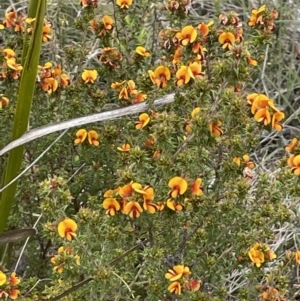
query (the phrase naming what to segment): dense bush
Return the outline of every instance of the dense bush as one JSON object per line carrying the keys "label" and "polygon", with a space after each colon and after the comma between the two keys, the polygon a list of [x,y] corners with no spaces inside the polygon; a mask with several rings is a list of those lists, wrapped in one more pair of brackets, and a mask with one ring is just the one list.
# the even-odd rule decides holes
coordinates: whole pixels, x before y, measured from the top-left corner
{"label": "dense bush", "polygon": [[[59,135],[55,133],[27,142],[22,159],[22,169],[29,168],[20,178],[5,230],[34,228],[38,231],[34,236],[30,230],[5,232],[0,237],[0,242],[19,241],[1,250],[2,262],[0,269],[0,298],[28,300],[130,300],[292,300],[297,293],[300,253],[298,243],[300,148],[296,135],[282,136],[289,127],[290,110],[283,111],[281,100],[275,101],[264,80],[269,61],[276,49],[281,22],[278,8],[267,5],[256,6],[245,15],[230,10],[196,19],[196,5],[187,0],[151,1],[115,0],[104,6],[89,0],[74,4],[78,13],[69,14],[65,6],[51,1],[42,25],[42,46],[29,120],[29,130],[90,114],[125,108],[127,113],[106,121],[70,128],[52,147],[45,151]],[[38,18],[27,18],[26,12],[16,6],[13,10],[7,10],[2,22],[1,33],[5,45],[1,51],[1,149],[11,141],[22,79],[28,71],[24,66],[24,50],[37,29]],[[280,136],[288,145],[266,150],[271,157],[266,160],[264,152],[270,136]],[[7,183],[4,175],[10,167],[6,153],[1,156],[0,167],[4,187]],[[139,114],[133,113],[140,103],[147,103],[147,108]],[[1,192],[0,210],[7,201]],[[2,223],[6,219],[4,211],[0,211]],[[27,235],[32,235],[28,243],[23,244]]]}

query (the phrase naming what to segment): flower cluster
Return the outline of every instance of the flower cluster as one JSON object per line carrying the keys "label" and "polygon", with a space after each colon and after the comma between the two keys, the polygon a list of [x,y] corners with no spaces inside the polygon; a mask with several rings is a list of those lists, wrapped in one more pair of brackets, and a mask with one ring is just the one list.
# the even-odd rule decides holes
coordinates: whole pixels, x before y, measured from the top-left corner
{"label": "flower cluster", "polygon": [[251,248],[248,253],[250,259],[255,266],[256,264],[256,267],[260,267],[266,260],[272,260],[276,258],[276,254],[272,252],[267,244],[265,244],[255,243]]}
{"label": "flower cluster", "polygon": [[97,8],[98,6],[98,0],[81,0],[80,3],[81,6],[85,8],[86,7],[90,7]]}
{"label": "flower cluster", "polygon": [[1,70],[0,75],[0,79],[10,78],[15,80],[19,78],[20,76],[21,71],[23,70],[23,67],[19,64],[17,62],[16,56],[14,51],[11,49],[7,48],[2,51],[5,60],[4,61]]}
{"label": "flower cluster", "polygon": [[152,214],[163,209],[164,206],[161,202],[155,203],[154,202],[155,193],[153,187],[149,186],[143,186],[139,183],[130,182],[129,184],[123,186],[113,190],[106,191],[104,195],[105,199],[103,202],[103,207],[108,215],[113,216],[119,211],[124,214],[128,215],[132,218],[138,218],[144,210]]}
{"label": "flower cluster", "polygon": [[59,272],[57,273],[62,273],[64,270],[65,266],[71,264],[75,261],[76,265],[80,265],[80,256],[78,255],[73,255],[73,252],[71,248],[69,247],[65,247],[61,246],[58,250],[58,254],[51,257],[51,262],[54,266],[53,270]]}
{"label": "flower cluster", "polygon": [[99,62],[100,62],[104,65],[113,69],[117,69],[120,65],[123,58],[122,54],[115,48],[107,47],[105,49],[104,47],[98,57]]}
{"label": "flower cluster", "polygon": [[14,32],[24,32],[25,30],[25,22],[26,18],[25,14],[20,11],[12,10],[14,11],[9,11],[5,13],[5,17],[2,23],[4,27],[9,28],[13,28],[14,30]]}
{"label": "flower cluster", "polygon": [[274,21],[278,18],[278,12],[274,10],[270,11],[266,6],[265,4],[257,9],[253,9],[251,13],[250,19],[248,22],[248,26],[269,31],[274,31],[275,29]]}
{"label": "flower cluster", "polygon": [[95,146],[99,146],[100,142],[99,141],[99,137],[98,133],[94,130],[92,130],[88,131],[84,129],[81,129],[76,132],[76,139],[74,140],[74,144],[77,144],[82,143],[88,138],[89,145],[90,144]]}
{"label": "flower cluster", "polygon": [[165,6],[167,10],[173,13],[175,13],[179,15],[182,14],[187,14],[189,11],[190,5],[190,1],[182,0],[168,0],[166,4],[165,2]]}
{"label": "flower cluster", "polygon": [[39,71],[40,69],[39,75],[41,83],[41,89],[49,94],[50,94],[54,92],[59,88],[57,87],[62,87],[62,88],[70,85],[70,79],[68,75],[62,72],[61,65],[56,65],[58,66],[53,67],[53,64],[51,62],[47,62],[43,65],[45,66],[39,65]]}
{"label": "flower cluster", "polygon": [[134,81],[133,80],[129,80],[127,81],[119,82],[115,82],[110,85],[112,89],[120,91],[119,94],[119,99],[122,100],[129,100],[133,104],[137,103],[142,102],[147,98],[147,95],[136,89],[136,86]]}
{"label": "flower cluster", "polygon": [[176,265],[165,274],[165,278],[172,282],[168,287],[168,290],[172,293],[176,294],[181,295],[182,289],[187,290],[192,290],[196,291],[200,289],[201,281],[199,280],[189,279],[191,272],[189,268],[183,265]]}
{"label": "flower cluster", "polygon": [[271,125],[271,129],[272,128],[278,131],[281,131],[283,127],[280,123],[281,120],[285,118],[285,114],[278,109],[274,104],[274,101],[270,99],[265,95],[264,94],[252,93],[247,96],[247,102],[251,107],[251,112],[254,116],[255,120],[265,126]]}
{"label": "flower cluster", "polygon": [[255,164],[251,161],[250,160],[249,154],[248,156],[247,154],[245,155],[241,158],[239,157],[235,157],[233,158],[233,162],[234,162],[240,167],[242,167],[252,169],[255,167]]}
{"label": "flower cluster", "polygon": [[299,142],[297,138],[293,138],[290,144],[289,144],[285,146],[285,150],[290,153],[290,157],[289,157],[287,162],[292,172],[296,175],[300,175],[300,146],[298,142]]}
{"label": "flower cluster", "polygon": [[[51,34],[52,30],[52,23],[45,20],[44,23],[42,30],[42,40],[43,42],[47,42],[52,38]],[[27,24],[29,24],[29,26],[27,29],[28,34],[31,35],[33,31],[33,25],[35,21],[35,18],[27,18],[26,21]]]}
{"label": "flower cluster", "polygon": [[11,273],[10,277],[7,277],[6,274],[1,271],[0,272],[0,299],[7,299],[9,296],[9,298],[14,300],[17,299],[20,292],[16,287],[20,283],[20,279],[17,277],[15,272]]}

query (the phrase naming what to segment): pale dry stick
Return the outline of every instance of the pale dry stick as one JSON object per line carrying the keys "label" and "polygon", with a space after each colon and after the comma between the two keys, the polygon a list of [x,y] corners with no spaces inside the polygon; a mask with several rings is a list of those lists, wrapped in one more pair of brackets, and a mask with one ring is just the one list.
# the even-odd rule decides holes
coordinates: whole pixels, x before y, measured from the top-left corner
{"label": "pale dry stick", "polygon": [[[27,132],[19,138],[11,142],[0,151],[0,156],[17,147],[47,135],[63,130],[69,129],[80,126],[96,122],[99,122],[117,119],[124,116],[133,115],[148,110],[150,106],[146,103],[139,103],[128,107],[104,112],[97,113],[82,117],[76,118],[69,120],[57,123],[51,125],[47,125],[31,130]],[[162,106],[174,102],[175,93],[171,93],[173,94],[168,94],[154,101],[153,106]]]}
{"label": "pale dry stick", "polygon": [[23,175],[36,163],[45,155],[45,153],[49,151],[53,145],[61,139],[68,130],[67,128],[66,130],[57,137],[36,159],[28,166],[16,177],[12,180],[6,185],[0,189],[0,193],[5,190],[5,189],[16,181]]}
{"label": "pale dry stick", "polygon": [[[20,262],[22,256],[24,252],[28,242],[30,238],[31,237],[28,237],[25,242],[23,246],[20,254],[14,269],[14,271],[16,271]],[[38,218],[33,227],[35,230],[38,223],[43,215],[41,213]]]}
{"label": "pale dry stick", "polygon": [[268,95],[268,93],[264,79],[265,75],[265,71],[267,63],[268,58],[269,44],[267,44],[266,47],[265,55],[264,60],[263,66],[262,70],[261,79],[264,89],[265,94]]}
{"label": "pale dry stick", "polygon": [[129,285],[129,287],[132,287],[135,283],[136,285],[136,282],[140,275],[144,269],[143,265],[138,271],[135,277]]}
{"label": "pale dry stick", "polygon": [[31,289],[24,294],[25,296],[29,294],[40,282],[45,281],[50,281],[53,279],[49,278],[43,278],[45,279],[40,279],[34,284],[32,288],[29,288]]}
{"label": "pale dry stick", "polygon": [[112,274],[119,278],[124,284],[127,288],[131,294],[132,298],[135,299],[135,297],[130,287],[125,281],[123,278],[113,271],[112,270]]}
{"label": "pale dry stick", "polygon": [[85,166],[85,163],[83,163],[71,176],[67,181],[66,184],[68,184],[73,177]]}

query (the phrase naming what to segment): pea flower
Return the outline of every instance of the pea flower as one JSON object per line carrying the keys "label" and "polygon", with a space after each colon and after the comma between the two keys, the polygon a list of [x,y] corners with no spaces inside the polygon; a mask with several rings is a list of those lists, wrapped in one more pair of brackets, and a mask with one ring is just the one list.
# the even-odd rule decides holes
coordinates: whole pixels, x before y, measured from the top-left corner
{"label": "pea flower", "polygon": [[185,193],[187,189],[188,185],[186,180],[180,177],[174,177],[169,181],[168,185],[171,189],[169,193],[169,194],[172,198],[176,198],[179,195],[181,195]]}
{"label": "pea flower", "polygon": [[0,109],[4,108],[3,107],[8,105],[9,101],[9,99],[8,98],[1,95],[0,96]]}
{"label": "pea flower", "polygon": [[86,68],[83,72],[81,77],[85,84],[89,84],[94,83],[98,76],[98,72],[95,70],[86,70]]}
{"label": "pea flower", "polygon": [[189,25],[187,25],[179,32],[174,36],[180,41],[181,45],[185,46],[190,43],[192,43],[196,40],[197,36],[197,32],[195,28],[193,26]]}
{"label": "pea flower", "polygon": [[121,208],[121,207],[118,201],[114,198],[106,198],[103,203],[103,207],[106,211],[106,215],[107,214],[111,216],[114,216],[118,210],[119,211]]}
{"label": "pea flower", "polygon": [[222,44],[222,48],[225,49],[232,49],[232,46],[236,40],[236,39],[233,33],[229,32],[224,32],[222,33],[221,33],[218,39],[219,43]]}
{"label": "pea flower", "polygon": [[292,154],[289,158],[287,162],[288,164],[291,168],[292,172],[296,175],[300,175],[300,155],[295,156],[295,155]]}
{"label": "pea flower", "polygon": [[201,196],[203,193],[202,180],[201,178],[197,178],[193,184],[191,186],[192,195],[195,196]]}
{"label": "pea flower", "polygon": [[97,132],[93,130],[89,130],[91,131],[88,131],[88,140],[90,144],[95,146],[99,146],[100,142],[99,141],[99,136]]}
{"label": "pea flower", "polygon": [[168,290],[172,293],[179,295],[181,295],[181,284],[177,281],[176,281],[172,283],[168,286]]}
{"label": "pea flower", "polygon": [[84,142],[85,138],[86,140],[87,135],[87,131],[85,129],[81,129],[77,131],[76,134],[76,139],[74,140],[74,144],[78,144]]}
{"label": "pea flower", "polygon": [[7,274],[4,274],[1,270],[0,273],[0,286],[1,286],[6,283],[7,278],[6,275]]}
{"label": "pea flower", "polygon": [[140,215],[143,211],[143,210],[139,203],[134,201],[131,201],[127,203],[124,209],[124,213],[129,215],[132,218],[136,218],[140,217]]}
{"label": "pea flower", "polygon": [[141,129],[145,127],[150,121],[150,118],[148,114],[147,113],[143,113],[139,115],[139,122],[138,120],[135,124],[136,129]]}
{"label": "pea flower", "polygon": [[212,133],[217,137],[221,137],[219,136],[223,135],[223,130],[221,128],[222,122],[219,120],[215,122],[214,121],[210,122],[209,126],[211,133]]}
{"label": "pea flower", "polygon": [[131,147],[130,144],[126,143],[127,144],[123,144],[121,147],[117,147],[118,150],[122,152],[129,152]]}
{"label": "pea flower", "polygon": [[194,80],[194,76],[192,70],[187,66],[181,66],[176,73],[176,79],[177,77],[176,84],[178,86],[182,86],[183,84],[187,84],[191,79],[192,77]]}
{"label": "pea flower", "polygon": [[148,57],[150,56],[150,52],[143,47],[142,46],[138,46],[137,48],[136,46],[136,53],[144,57]]}
{"label": "pea flower", "polygon": [[77,236],[75,232],[77,229],[77,225],[75,221],[69,218],[67,218],[58,224],[58,233],[60,237],[64,237],[69,241],[73,240],[76,236]]}
{"label": "pea flower", "polygon": [[171,73],[168,67],[164,66],[161,65],[156,68],[154,72],[151,70],[148,71],[148,73],[152,82],[160,88],[166,88],[167,84],[167,81],[170,80],[171,76]]}
{"label": "pea flower", "polygon": [[290,152],[296,147],[298,143],[298,139],[297,138],[293,138],[290,144],[286,145],[285,148],[286,151]]}
{"label": "pea flower", "polygon": [[165,278],[171,281],[175,281],[180,279],[183,276],[191,274],[191,273],[188,267],[186,267],[183,265],[177,265],[172,267],[174,268],[173,269],[169,269],[167,273],[165,274]]}
{"label": "pea flower", "polygon": [[123,9],[128,9],[129,7],[130,6],[131,6],[133,1],[131,0],[117,0],[116,3],[116,4],[122,8]]}

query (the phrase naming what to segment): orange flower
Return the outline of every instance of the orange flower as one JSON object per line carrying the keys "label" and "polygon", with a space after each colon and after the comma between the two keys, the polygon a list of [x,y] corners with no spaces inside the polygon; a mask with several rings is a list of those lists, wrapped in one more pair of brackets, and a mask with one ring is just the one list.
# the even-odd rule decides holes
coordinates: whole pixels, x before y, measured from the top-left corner
{"label": "orange flower", "polygon": [[113,18],[107,15],[105,15],[104,17],[103,15],[102,21],[106,30],[111,31],[113,28],[114,21]]}
{"label": "orange flower", "polygon": [[279,122],[283,119],[285,118],[285,114],[282,112],[275,112],[272,117],[272,128],[273,128],[278,131],[280,131],[284,128],[283,127]]}
{"label": "orange flower", "polygon": [[142,56],[144,57],[148,57],[150,56],[150,52],[143,47],[142,46],[138,46],[137,48],[136,46],[136,53],[137,53]]}
{"label": "orange flower", "polygon": [[292,172],[296,175],[300,175],[300,155],[294,156],[296,155],[291,155],[288,160],[288,164],[291,168]]}
{"label": "orange flower", "polygon": [[5,284],[7,279],[6,274],[4,274],[1,270],[0,272],[0,286],[1,286]]}
{"label": "orange flower", "polygon": [[15,56],[15,52],[11,49],[7,48],[3,50],[4,57],[7,59],[14,58]]}
{"label": "orange flower", "polygon": [[298,265],[299,263],[300,265],[300,251],[296,251],[295,255],[295,259]]}
{"label": "orange flower", "polygon": [[170,80],[171,76],[171,73],[168,67],[162,66],[158,66],[153,73],[152,69],[148,71],[148,73],[152,82],[160,88],[165,88],[167,85],[167,81]]}
{"label": "orange flower", "polygon": [[197,36],[197,32],[195,28],[193,26],[190,25],[186,26],[179,32],[174,36],[180,41],[181,45],[185,46],[190,43],[192,43],[196,40]]}
{"label": "orange flower", "polygon": [[131,0],[117,0],[116,3],[116,4],[122,8],[123,9],[128,9],[129,7],[130,6],[131,6],[133,1]]}
{"label": "orange flower", "polygon": [[176,177],[178,176],[171,178],[170,180],[168,184],[168,185],[171,189],[171,191],[169,193],[170,196],[174,198],[175,198],[179,195],[183,195],[186,192],[188,185],[186,180],[180,177]]}
{"label": "orange flower", "polygon": [[202,67],[200,63],[198,62],[194,62],[189,64],[189,67],[195,79],[196,78],[201,78],[205,75],[204,74],[202,71]]}
{"label": "orange flower", "polygon": [[49,25],[45,25],[46,26],[43,26],[42,40],[43,42],[47,42],[51,39],[51,35],[50,34],[52,29],[51,28]]}
{"label": "orange flower", "polygon": [[124,199],[126,199],[130,197],[131,195],[132,197],[133,191],[134,191],[132,186],[132,182],[129,184],[125,185],[119,189],[119,192],[118,192],[120,196]]}
{"label": "orange flower", "polygon": [[290,152],[296,147],[298,143],[298,139],[297,138],[293,138],[290,144],[286,145],[285,148],[286,151]]}
{"label": "orange flower", "polygon": [[[253,169],[255,166],[255,165],[251,160],[250,162],[250,158],[249,155],[245,155],[241,158],[243,158],[243,165],[249,168],[249,169]],[[234,162],[239,166],[241,166],[241,159],[238,157],[234,157],[233,159],[233,163]]]}
{"label": "orange flower", "polygon": [[19,284],[20,283],[20,279],[16,276],[16,272],[13,272],[10,277],[9,280],[10,284],[13,286],[15,286]]}
{"label": "orange flower", "polygon": [[174,211],[182,211],[184,207],[182,207],[184,206],[180,204],[175,202],[174,200],[170,199],[168,199],[166,203],[167,207],[170,209]]}
{"label": "orange flower", "polygon": [[219,119],[217,122],[211,121],[213,122],[210,122],[209,126],[211,133],[213,133],[216,137],[220,137],[223,133],[223,130],[221,128],[222,123]]}
{"label": "orange flower", "polygon": [[178,282],[176,281],[172,283],[168,286],[168,290],[172,293],[176,294],[181,295],[181,284]]}
{"label": "orange flower", "polygon": [[192,195],[197,196],[201,196],[203,193],[202,180],[201,178],[197,178],[193,184],[191,186]]}
{"label": "orange flower", "polygon": [[90,144],[95,146],[99,146],[99,136],[97,132],[93,130],[90,130],[88,133],[88,140]]}
{"label": "orange flower", "polygon": [[114,198],[106,198],[103,203],[103,208],[106,209],[106,214],[111,215],[109,216],[113,216],[117,213],[115,212],[118,211],[122,208],[121,207],[118,201]]}
{"label": "orange flower", "polygon": [[235,35],[230,32],[224,32],[220,34],[219,39],[218,38],[219,43],[223,45],[222,48],[225,49],[230,49],[232,48],[232,44],[236,41]]}
{"label": "orange flower", "polygon": [[190,80],[192,77],[194,80],[194,76],[191,69],[187,66],[181,66],[176,73],[176,79],[177,77],[176,85],[178,86],[182,86],[183,84],[187,84]]}
{"label": "orange flower", "polygon": [[167,273],[165,274],[165,278],[171,281],[175,281],[180,279],[182,277],[186,275],[192,274],[191,273],[188,267],[186,267],[183,265],[175,265],[177,266],[173,266],[173,269],[169,269]]}
{"label": "orange flower", "polygon": [[248,253],[249,257],[254,264],[258,267],[260,267],[263,262],[265,261],[264,254],[262,250],[260,250],[260,246],[259,244],[255,244],[254,247],[251,248]]}
{"label": "orange flower", "polygon": [[11,289],[9,293],[9,297],[13,300],[17,299],[19,294],[20,294],[20,291],[17,289]]}
{"label": "orange flower", "polygon": [[87,131],[85,129],[81,129],[76,132],[76,137],[78,137],[74,140],[74,144],[78,144],[83,142],[86,139],[87,135]]}
{"label": "orange flower", "polygon": [[200,280],[190,279],[187,283],[184,288],[186,289],[184,290],[190,290],[197,291],[199,290],[201,285],[201,281]]}
{"label": "orange flower", "polygon": [[263,125],[267,125],[271,123],[271,116],[269,110],[266,108],[262,108],[260,109],[256,112],[254,116],[255,120],[263,124]]}
{"label": "orange flower", "polygon": [[118,150],[122,152],[129,152],[131,147],[130,148],[130,144],[126,143],[128,144],[124,144],[120,147],[117,147]]}
{"label": "orange flower", "polygon": [[42,87],[43,91],[48,92],[46,93],[50,94],[56,91],[58,87],[58,82],[55,78],[51,77],[48,77],[50,78],[46,78],[43,80]]}
{"label": "orange flower", "polygon": [[0,109],[4,108],[3,107],[8,105],[9,101],[9,99],[1,95],[0,96]]}
{"label": "orange flower", "polygon": [[135,122],[135,128],[137,129],[141,129],[145,127],[150,121],[150,118],[148,114],[146,113],[144,113],[139,115],[139,121],[137,122]]}
{"label": "orange flower", "polygon": [[197,27],[197,28],[201,33],[203,37],[207,36],[209,32],[209,28],[210,24],[200,23]]}
{"label": "orange flower", "polygon": [[249,56],[248,58],[247,56],[247,62],[248,64],[253,66],[257,66],[258,64],[257,60],[254,59]]}
{"label": "orange flower", "polygon": [[67,218],[58,224],[58,233],[60,237],[64,237],[69,241],[73,240],[76,236],[77,236],[75,232],[77,229],[77,225],[75,221],[69,218]]}
{"label": "orange flower", "polygon": [[85,69],[82,74],[81,78],[82,78],[85,84],[92,83],[94,83],[98,76],[98,72],[95,70],[87,70]]}
{"label": "orange flower", "polygon": [[255,26],[258,22],[259,23],[261,19],[261,15],[266,9],[266,5],[261,6],[259,9],[252,9],[250,19],[248,22],[248,26],[253,27],[251,26]]}
{"label": "orange flower", "polygon": [[131,201],[127,203],[124,209],[124,213],[127,214],[132,218],[138,218],[143,211],[143,210],[139,203],[137,202]]}

